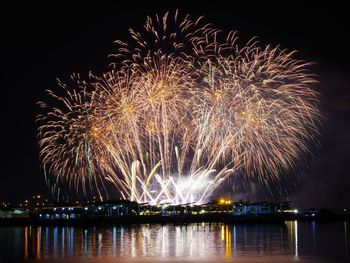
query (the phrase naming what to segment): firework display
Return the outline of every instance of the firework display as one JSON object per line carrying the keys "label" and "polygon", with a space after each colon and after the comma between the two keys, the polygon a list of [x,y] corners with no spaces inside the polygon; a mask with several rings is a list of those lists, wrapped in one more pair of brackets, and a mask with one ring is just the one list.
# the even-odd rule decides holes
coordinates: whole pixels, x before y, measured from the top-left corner
{"label": "firework display", "polygon": [[93,188],[101,196],[107,191],[106,185],[112,185],[123,198],[138,202],[183,204],[188,202],[203,203],[230,176],[242,171],[248,179],[257,177],[279,180],[280,170],[291,170],[300,154],[308,151],[307,145],[317,133],[319,112],[318,93],[312,88],[316,78],[308,72],[309,63],[295,59],[293,52],[270,46],[261,46],[254,39],[241,46],[238,42],[237,34],[233,32],[225,33],[204,22],[203,18],[192,20],[189,15],[181,18],[177,11],[173,16],[168,13],[161,17],[148,18],[140,31],[130,30],[130,41],[115,41],[118,47],[116,53],[110,56],[113,61],[109,71],[101,76],[90,76],[88,81],[81,80],[78,74],[73,75],[73,87],[59,81],[60,92],[49,91],[50,103],[40,102],[43,111],[37,118],[38,123],[40,156],[50,178],[55,182],[66,182],[72,188],[85,193]]}

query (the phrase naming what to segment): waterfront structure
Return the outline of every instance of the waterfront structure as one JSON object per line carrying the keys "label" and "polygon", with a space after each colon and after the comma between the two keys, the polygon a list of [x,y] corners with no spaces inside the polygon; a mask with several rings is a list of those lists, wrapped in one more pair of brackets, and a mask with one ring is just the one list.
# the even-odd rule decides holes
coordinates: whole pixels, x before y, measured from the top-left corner
{"label": "waterfront structure", "polygon": [[230,200],[221,199],[214,202],[201,205],[196,205],[189,203],[178,205],[172,205],[168,203],[153,205],[146,203],[138,204],[138,203],[125,200],[113,200],[102,202],[73,203],[69,204],[65,203],[51,204],[37,206],[30,208],[8,208],[5,210],[1,210],[0,218],[16,217],[25,216],[34,218],[40,220],[55,220],[92,218],[109,218],[132,217],[159,216],[171,216],[204,215],[216,215],[225,214],[233,216],[267,215],[277,213],[283,213],[293,211],[289,209],[289,203],[268,203],[264,202],[258,203],[250,203],[238,202],[234,203]]}
{"label": "waterfront structure", "polygon": [[0,209],[0,218],[24,218],[29,217],[29,212],[27,209],[15,207],[14,208],[8,207],[9,208],[4,208]]}

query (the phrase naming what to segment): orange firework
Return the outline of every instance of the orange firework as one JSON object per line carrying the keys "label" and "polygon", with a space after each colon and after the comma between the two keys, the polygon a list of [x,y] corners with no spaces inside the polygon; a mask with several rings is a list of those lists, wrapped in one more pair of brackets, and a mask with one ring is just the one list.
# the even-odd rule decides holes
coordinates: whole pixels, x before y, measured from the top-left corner
{"label": "orange firework", "polygon": [[47,111],[39,116],[39,145],[42,162],[54,178],[73,182],[76,189],[81,185],[84,190],[87,183],[102,195],[99,189],[107,182],[115,186],[123,197],[134,201],[155,203],[170,202],[175,204],[191,202],[202,203],[229,176],[243,170],[248,177],[279,179],[279,171],[291,169],[300,153],[307,151],[307,142],[317,134],[318,118],[320,114],[318,106],[318,93],[311,87],[316,81],[307,69],[310,64],[294,59],[294,53],[271,46],[261,47],[254,39],[242,47],[237,44],[236,33],[230,32],[227,36],[203,21],[203,17],[192,21],[188,15],[181,20],[177,11],[173,17],[167,13],[162,17],[148,18],[142,32],[130,30],[131,42],[117,41],[118,46],[117,53],[112,55],[115,59],[111,70],[100,77],[91,77],[88,82],[76,81],[78,88],[70,90],[60,82],[66,93],[62,96],[49,92],[61,105],[53,106],[40,103]]}

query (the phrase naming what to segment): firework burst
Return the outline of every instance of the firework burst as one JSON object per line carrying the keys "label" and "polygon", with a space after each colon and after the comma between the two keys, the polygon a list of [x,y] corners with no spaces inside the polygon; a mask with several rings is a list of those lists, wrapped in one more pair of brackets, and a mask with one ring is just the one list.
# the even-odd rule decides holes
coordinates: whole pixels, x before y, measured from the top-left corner
{"label": "firework burst", "polygon": [[40,156],[50,175],[56,180],[68,181],[77,191],[81,186],[86,194],[86,185],[97,190],[100,194],[106,183],[111,183],[124,198],[139,202],[202,203],[227,177],[243,171],[247,178],[267,178],[278,181],[281,169],[287,171],[292,168],[299,154],[307,151],[307,142],[317,134],[318,112],[318,95],[312,87],[315,82],[314,76],[306,71],[310,64],[294,59],[294,53],[271,46],[261,47],[253,39],[241,48],[237,43],[236,33],[230,32],[227,36],[208,24],[204,24],[202,18],[192,21],[188,15],[181,20],[177,11],[173,17],[167,13],[162,17],[148,18],[141,32],[130,30],[130,42],[116,41],[118,47],[110,71],[100,77],[91,76],[89,81],[85,82],[74,76],[76,88],[70,89],[64,84],[59,82],[65,94],[58,95],[49,90],[57,105],[40,104],[46,112],[38,116]]}

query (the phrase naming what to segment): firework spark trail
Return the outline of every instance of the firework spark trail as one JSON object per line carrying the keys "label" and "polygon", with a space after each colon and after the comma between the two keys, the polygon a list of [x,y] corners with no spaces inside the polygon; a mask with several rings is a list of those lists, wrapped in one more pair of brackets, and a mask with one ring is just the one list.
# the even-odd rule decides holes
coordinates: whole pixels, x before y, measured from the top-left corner
{"label": "firework spark trail", "polygon": [[306,143],[317,133],[319,111],[318,106],[318,93],[311,88],[316,79],[307,70],[310,64],[294,59],[294,53],[275,47],[267,46],[262,49],[254,39],[241,48],[237,43],[236,32],[230,32],[227,36],[209,24],[204,24],[202,18],[193,21],[187,16],[181,19],[177,11],[172,19],[168,12],[162,17],[148,18],[142,31],[130,30],[131,42],[116,41],[118,48],[109,72],[100,77],[90,75],[90,80],[85,82],[74,76],[77,88],[71,89],[59,82],[65,93],[60,96],[49,90],[49,94],[61,105],[55,106],[39,103],[47,112],[38,116],[40,155],[43,163],[55,180],[69,181],[77,191],[81,185],[86,195],[86,185],[97,190],[102,197],[105,182],[110,182],[124,198],[139,202],[202,203],[229,176],[243,170],[248,178],[255,177],[279,179],[279,171],[291,169],[300,153],[308,151]]}

